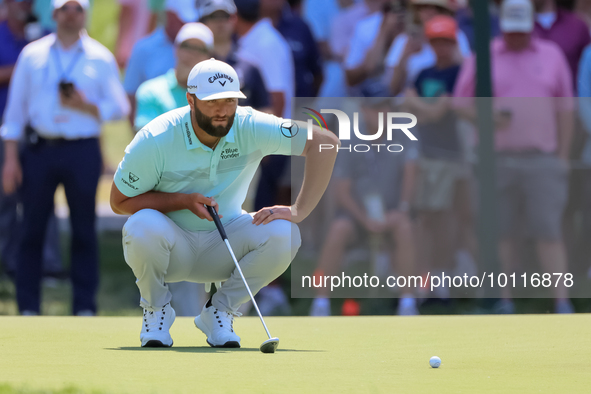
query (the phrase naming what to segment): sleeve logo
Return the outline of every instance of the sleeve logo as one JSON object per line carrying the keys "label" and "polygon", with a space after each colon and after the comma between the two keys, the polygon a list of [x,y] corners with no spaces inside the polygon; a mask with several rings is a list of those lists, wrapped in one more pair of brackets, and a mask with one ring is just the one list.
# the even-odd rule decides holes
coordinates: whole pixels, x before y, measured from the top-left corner
{"label": "sleeve logo", "polygon": [[139,179],[141,179],[136,175],[130,172],[127,172],[122,174],[121,178],[121,182],[130,188],[137,191],[140,187],[140,183]]}
{"label": "sleeve logo", "polygon": [[292,138],[296,136],[298,134],[299,130],[299,126],[294,122],[290,120],[291,121],[286,121],[281,124],[280,126],[280,130],[283,136],[287,138]]}

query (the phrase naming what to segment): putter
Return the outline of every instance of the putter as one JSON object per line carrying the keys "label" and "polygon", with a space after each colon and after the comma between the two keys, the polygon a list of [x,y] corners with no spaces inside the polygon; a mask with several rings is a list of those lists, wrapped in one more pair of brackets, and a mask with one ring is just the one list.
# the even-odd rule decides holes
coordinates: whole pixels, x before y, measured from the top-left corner
{"label": "putter", "polygon": [[251,291],[242,272],[234,253],[229,242],[224,228],[214,207],[210,206],[205,206],[212,217],[221,236],[226,245],[236,267],[239,272],[245,286],[269,339],[263,342],[260,347],[260,351],[264,353],[274,353],[278,346],[279,342],[279,338],[275,337],[272,337],[265,323],[262,315]]}

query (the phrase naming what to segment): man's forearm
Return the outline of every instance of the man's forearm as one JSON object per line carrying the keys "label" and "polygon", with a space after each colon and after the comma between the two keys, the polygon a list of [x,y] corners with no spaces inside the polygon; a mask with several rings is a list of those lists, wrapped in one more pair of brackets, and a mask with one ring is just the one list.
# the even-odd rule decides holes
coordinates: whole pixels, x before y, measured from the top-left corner
{"label": "man's forearm", "polygon": [[364,64],[361,65],[353,69],[349,69],[345,70],[346,81],[348,86],[354,86],[364,81],[367,77],[367,73]]}
{"label": "man's forearm", "polygon": [[461,118],[466,120],[471,123],[471,124],[476,125],[477,121],[477,117],[476,110],[474,106],[465,106],[467,107],[461,106],[463,107],[456,107],[455,110],[456,112]]}
{"label": "man's forearm", "polygon": [[395,67],[393,72],[392,77],[390,84],[390,91],[393,96],[396,96],[400,94],[404,88],[404,86],[407,76],[406,63],[406,59],[401,59],[399,64]]}
{"label": "man's forearm", "polygon": [[417,162],[409,162],[404,166],[403,175],[403,181],[400,202],[410,204],[413,198],[418,170]]}
{"label": "man's forearm", "polygon": [[8,84],[10,81],[14,68],[14,63],[13,65],[9,65],[0,67],[0,85],[4,85],[8,86]]}
{"label": "man's forearm", "polygon": [[559,111],[558,114],[558,148],[557,153],[559,157],[565,160],[569,160],[574,124],[574,115],[572,111]]}
{"label": "man's forearm", "polygon": [[3,141],[4,145],[4,159],[5,163],[8,162],[18,162],[19,158],[18,149],[18,141],[12,140],[5,140]]}
{"label": "man's forearm", "polygon": [[284,92],[280,91],[275,91],[277,92],[271,92],[269,93],[271,101],[272,110],[273,115],[280,117],[282,117],[285,105],[285,96]]}
{"label": "man's forearm", "polygon": [[126,214],[131,215],[143,209],[153,209],[163,213],[165,213],[187,209],[189,202],[189,195],[182,193],[165,193],[152,191],[133,197],[128,198],[116,204],[113,203],[113,189],[112,191],[111,206],[114,212],[118,214]]}
{"label": "man's forearm", "polygon": [[[325,191],[331,178],[332,173],[337,154],[336,146],[340,146],[340,142],[335,135],[326,130],[323,134],[314,134],[314,139],[308,142],[304,154],[306,159],[303,183],[295,203],[292,207],[292,220],[297,223],[305,219],[312,211],[318,203]],[[320,152],[320,144],[332,144],[336,149],[327,150]],[[300,124],[300,127],[305,127],[305,124]]]}

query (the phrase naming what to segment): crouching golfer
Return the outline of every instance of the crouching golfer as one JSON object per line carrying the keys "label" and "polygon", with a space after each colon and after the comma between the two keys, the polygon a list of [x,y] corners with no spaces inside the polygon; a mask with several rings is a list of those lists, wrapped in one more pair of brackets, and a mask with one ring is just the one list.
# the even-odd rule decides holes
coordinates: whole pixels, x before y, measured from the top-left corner
{"label": "crouching golfer", "polygon": [[[308,216],[324,193],[330,178],[336,156],[336,149],[319,151],[320,144],[339,145],[338,138],[326,130],[314,128],[312,139],[307,139],[306,125],[236,105],[239,97],[244,99],[236,71],[226,63],[212,59],[197,64],[190,73],[187,86],[187,106],[166,113],[156,118],[140,130],[128,147],[115,175],[110,200],[113,211],[120,214],[131,214],[123,229],[123,245],[125,260],[136,276],[144,314],[140,337],[142,347],[170,347],[173,343],[169,330],[175,319],[175,312],[170,303],[172,297],[166,283],[185,281],[203,283],[224,282],[195,319],[195,324],[207,337],[207,342],[214,347],[240,347],[240,337],[233,331],[233,321],[241,304],[249,300],[247,291],[205,205],[214,206],[218,211],[246,280],[254,294],[283,273],[292,261],[301,243],[298,223]],[[250,215],[241,209],[251,181],[262,158],[272,154],[306,156],[304,182],[294,206],[268,206]]]}

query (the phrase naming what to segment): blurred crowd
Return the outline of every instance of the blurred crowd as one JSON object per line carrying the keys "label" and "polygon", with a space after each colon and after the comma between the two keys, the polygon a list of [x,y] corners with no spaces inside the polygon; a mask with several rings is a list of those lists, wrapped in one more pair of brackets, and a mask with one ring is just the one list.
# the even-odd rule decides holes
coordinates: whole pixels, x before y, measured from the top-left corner
{"label": "blurred crowd", "polygon": [[[73,236],[70,278],[74,287],[73,314],[95,315],[98,265],[94,215],[96,188],[103,167],[98,140],[102,123],[127,118],[136,132],[162,113],[184,105],[188,74],[194,65],[211,57],[227,62],[237,70],[246,99],[238,103],[290,119],[294,98],[321,98],[334,107],[329,98],[362,97],[360,109],[366,130],[377,130],[380,113],[403,110],[417,115],[417,144],[406,146],[402,154],[339,153],[333,182],[323,202],[330,212],[323,225],[307,221],[303,235],[305,252],[317,262],[316,276],[337,274],[360,238],[374,260],[384,256],[387,271],[407,275],[431,272],[474,272],[478,270],[477,225],[478,104],[474,14],[466,0],[119,0],[118,31],[114,54],[84,31],[98,0],[1,0],[0,7],[0,111],[2,115],[2,194],[0,198],[0,256],[4,270],[15,279],[20,313],[40,314],[40,279],[45,275],[64,276],[52,198],[58,183],[64,185],[69,204]],[[531,259],[537,272],[586,272],[590,265],[591,205],[591,83],[591,0],[497,0],[488,2],[490,16],[493,125],[497,169],[496,202],[501,266],[505,272],[522,271]],[[272,156],[262,161],[253,209],[291,202],[290,164],[286,157]],[[262,313],[290,313],[282,281],[270,285],[260,293]],[[398,314],[418,314],[420,294],[412,290],[399,295]],[[310,311],[313,316],[334,314],[327,291],[318,289]],[[555,312],[574,312],[566,287],[554,289]],[[494,307],[497,312],[514,313],[512,294],[506,290]],[[189,284],[175,284],[183,298],[198,300],[200,290]],[[193,314],[201,308],[197,301],[175,306],[179,314]],[[436,297],[449,298],[449,290],[443,289]]]}

